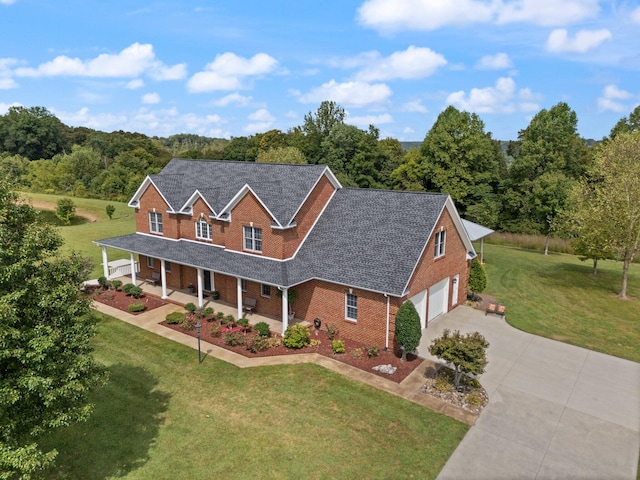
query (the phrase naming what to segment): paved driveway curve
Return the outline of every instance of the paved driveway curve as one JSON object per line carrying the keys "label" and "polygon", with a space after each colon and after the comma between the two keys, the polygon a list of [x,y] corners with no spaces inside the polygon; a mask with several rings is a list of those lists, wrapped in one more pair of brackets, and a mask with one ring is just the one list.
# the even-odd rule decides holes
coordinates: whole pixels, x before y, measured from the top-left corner
{"label": "paved driveway curve", "polygon": [[431,340],[439,336],[445,328],[465,332],[480,331],[489,341],[487,372],[479,379],[491,398],[475,424],[469,431],[439,475],[439,480],[460,479],[624,479],[635,480],[640,446],[640,364],[525,333],[509,326],[503,318],[462,306],[436,320],[424,331],[419,351],[422,357],[438,361],[427,352]]}

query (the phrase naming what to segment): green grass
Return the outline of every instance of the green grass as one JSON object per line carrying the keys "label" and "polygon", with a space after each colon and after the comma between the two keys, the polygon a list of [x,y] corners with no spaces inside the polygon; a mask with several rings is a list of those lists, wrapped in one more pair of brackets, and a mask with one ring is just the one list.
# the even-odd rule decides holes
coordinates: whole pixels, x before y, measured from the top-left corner
{"label": "green grass", "polygon": [[469,426],[312,364],[241,369],[210,357],[199,364],[194,350],[103,315],[95,342],[97,359],[108,367],[110,378],[108,384],[93,394],[94,413],[86,423],[74,425],[45,439],[43,444],[59,451],[56,468],[47,474],[50,479],[208,479],[215,478],[236,479],[259,478],[282,479],[385,478],[435,478],[467,431]]}
{"label": "green grass", "polygon": [[550,254],[546,256],[539,252],[528,251],[513,247],[490,245],[484,244],[485,259],[489,280],[486,293],[493,295],[507,306],[507,321],[515,327],[528,332],[627,359],[640,362],[640,264],[631,264],[627,292],[629,299],[623,300],[618,297],[622,279],[622,262],[610,261],[599,262],[598,275],[592,276],[592,261],[581,262],[576,256],[561,254]]}
{"label": "green grass", "polygon": [[[99,218],[93,222],[79,214],[70,226],[61,226],[53,211],[42,210],[44,220],[59,226],[59,230],[65,241],[62,251],[66,252],[75,251],[92,260],[93,264],[91,278],[96,278],[103,275],[101,248],[92,242],[100,239],[123,235],[135,232],[135,223],[134,210],[126,205],[126,203],[93,199],[87,199],[72,197],[73,201],[77,209],[86,211]],[[34,205],[37,201],[47,203],[54,211],[58,200],[63,196],[32,193],[21,193],[26,199],[33,199]],[[130,257],[127,252],[109,248],[108,255],[110,261]],[[111,221],[107,216],[105,208],[109,204],[113,205],[116,209]]]}

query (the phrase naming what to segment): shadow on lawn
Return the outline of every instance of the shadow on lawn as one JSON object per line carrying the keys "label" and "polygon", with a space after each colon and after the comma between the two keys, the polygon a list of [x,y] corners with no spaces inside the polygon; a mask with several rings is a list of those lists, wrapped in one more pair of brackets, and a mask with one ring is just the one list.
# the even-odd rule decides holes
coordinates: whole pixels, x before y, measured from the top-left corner
{"label": "shadow on lawn", "polygon": [[54,468],[47,472],[47,478],[56,479],[98,479],[123,476],[145,464],[148,459],[148,452],[154,443],[164,419],[170,397],[168,393],[155,390],[159,382],[142,368],[125,365],[113,365],[108,369],[110,376],[107,384],[94,392],[90,400],[94,405],[94,410],[87,422],[73,425],[50,436],[41,442],[43,449],[57,449],[59,453],[56,459]]}

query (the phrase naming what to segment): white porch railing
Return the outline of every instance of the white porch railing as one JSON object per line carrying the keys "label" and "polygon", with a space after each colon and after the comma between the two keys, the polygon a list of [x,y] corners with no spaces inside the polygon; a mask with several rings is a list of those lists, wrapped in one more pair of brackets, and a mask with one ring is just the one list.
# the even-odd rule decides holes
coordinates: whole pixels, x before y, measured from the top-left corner
{"label": "white porch railing", "polygon": [[[108,266],[109,270],[109,279],[124,276],[130,276],[132,272],[131,271],[131,262],[127,261],[120,260],[120,261],[109,262]],[[135,271],[138,275],[140,271],[138,262],[135,262]]]}

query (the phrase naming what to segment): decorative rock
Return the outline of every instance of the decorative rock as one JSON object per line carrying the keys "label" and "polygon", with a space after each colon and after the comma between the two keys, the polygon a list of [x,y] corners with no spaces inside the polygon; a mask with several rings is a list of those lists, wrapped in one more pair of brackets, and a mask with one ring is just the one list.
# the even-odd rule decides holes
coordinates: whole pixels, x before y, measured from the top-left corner
{"label": "decorative rock", "polygon": [[385,365],[380,365],[372,367],[372,369],[378,371],[382,373],[388,374],[390,375],[396,372],[397,368],[389,364]]}

